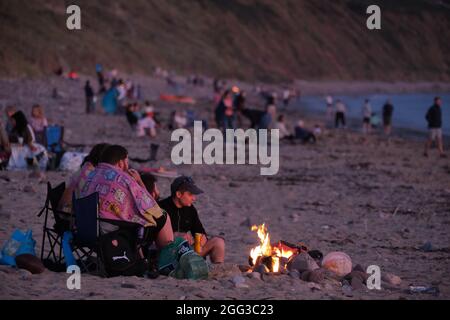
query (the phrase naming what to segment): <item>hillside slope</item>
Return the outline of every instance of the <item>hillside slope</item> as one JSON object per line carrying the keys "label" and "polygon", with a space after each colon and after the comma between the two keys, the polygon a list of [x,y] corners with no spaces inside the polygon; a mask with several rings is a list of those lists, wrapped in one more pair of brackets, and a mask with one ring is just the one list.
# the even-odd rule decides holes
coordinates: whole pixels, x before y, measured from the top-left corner
{"label": "hillside slope", "polygon": [[[2,0],[0,6],[0,76],[28,76],[49,74],[59,65],[92,74],[96,62],[131,73],[149,73],[156,65],[183,73],[199,72],[206,75],[268,81],[292,79],[339,80],[450,80],[450,1],[428,0],[342,0],[338,1],[318,0],[191,0],[187,1],[171,0],[162,1],[132,0],[63,1],[59,0]],[[77,3],[82,9],[82,31],[69,31],[66,27],[66,5]],[[370,31],[366,28],[366,7],[374,3],[380,5],[382,12],[382,30]]]}

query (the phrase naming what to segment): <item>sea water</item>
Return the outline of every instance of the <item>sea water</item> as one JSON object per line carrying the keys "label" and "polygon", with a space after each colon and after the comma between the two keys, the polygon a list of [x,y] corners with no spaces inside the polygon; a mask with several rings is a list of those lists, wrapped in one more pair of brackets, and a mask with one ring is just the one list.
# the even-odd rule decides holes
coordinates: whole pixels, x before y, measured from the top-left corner
{"label": "sea water", "polygon": [[[365,99],[369,99],[372,111],[376,113],[381,120],[382,118],[382,108],[389,98],[394,107],[392,122],[393,129],[400,128],[423,132],[427,132],[427,123],[425,119],[425,115],[428,109],[433,103],[434,97],[437,96],[441,97],[442,103],[441,107],[442,111],[443,133],[450,136],[450,93],[433,94],[423,93],[418,93],[414,94],[383,94],[351,95],[331,95],[335,104],[338,98],[347,106],[347,117],[353,123],[358,123],[358,120],[362,124],[362,109]],[[325,120],[326,105],[325,96],[303,96],[299,99],[293,101],[289,108],[293,108],[302,110],[319,115],[323,115]]]}

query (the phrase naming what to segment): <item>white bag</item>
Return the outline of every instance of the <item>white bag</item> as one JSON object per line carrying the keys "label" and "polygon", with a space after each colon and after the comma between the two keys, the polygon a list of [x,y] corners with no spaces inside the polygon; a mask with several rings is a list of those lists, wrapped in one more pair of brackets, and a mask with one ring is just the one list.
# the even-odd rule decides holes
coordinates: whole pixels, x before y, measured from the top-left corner
{"label": "white bag", "polygon": [[65,152],[61,160],[59,167],[60,170],[75,172],[80,169],[80,167],[84,159],[88,154],[89,153],[75,152]]}
{"label": "white bag", "polygon": [[28,146],[14,145],[14,143],[11,147],[11,155],[8,163],[7,170],[24,170],[28,168],[27,158],[34,158],[37,160],[39,168],[42,170],[46,170],[48,162],[48,155],[46,150],[44,146],[35,142],[34,145],[38,150],[32,151]]}

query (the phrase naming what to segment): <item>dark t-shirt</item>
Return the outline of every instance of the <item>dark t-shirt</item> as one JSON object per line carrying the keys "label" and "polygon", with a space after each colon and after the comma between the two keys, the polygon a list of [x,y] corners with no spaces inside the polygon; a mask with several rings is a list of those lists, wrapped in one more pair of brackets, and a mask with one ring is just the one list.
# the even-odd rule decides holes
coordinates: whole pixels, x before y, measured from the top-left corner
{"label": "dark t-shirt", "polygon": [[384,118],[388,118],[392,117],[393,111],[393,105],[388,103],[386,103],[383,108],[383,116]]}
{"label": "dark t-shirt", "polygon": [[194,206],[179,208],[173,203],[172,196],[158,202],[159,206],[166,211],[169,215],[171,220],[172,228],[174,232],[181,232],[185,233],[190,231],[193,236],[196,233],[201,233],[207,235],[200,220],[196,209]]}
{"label": "dark t-shirt", "polygon": [[428,127],[431,128],[441,128],[442,126],[442,115],[440,107],[438,105],[434,104],[434,105],[430,107],[426,115],[426,119],[428,122]]}

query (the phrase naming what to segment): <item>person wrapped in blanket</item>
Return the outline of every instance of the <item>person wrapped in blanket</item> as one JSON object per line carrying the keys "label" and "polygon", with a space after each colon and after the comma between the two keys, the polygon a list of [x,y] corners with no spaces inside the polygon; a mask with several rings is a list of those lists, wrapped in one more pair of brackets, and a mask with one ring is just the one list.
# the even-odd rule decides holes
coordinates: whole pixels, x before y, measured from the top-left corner
{"label": "person wrapped in blanket", "polygon": [[13,127],[10,136],[10,142],[12,143],[11,150],[11,154],[8,165],[8,169],[24,169],[32,167],[38,167],[42,170],[46,169],[48,161],[48,157],[47,152],[44,146],[36,142],[35,134],[25,115],[22,111],[16,111],[11,118]]}
{"label": "person wrapped in blanket", "polygon": [[[126,149],[119,145],[110,145],[102,153],[99,164],[88,175],[80,191],[80,197],[85,197],[95,192],[99,192],[99,214],[100,218],[130,222],[138,224],[142,226],[143,236],[142,243],[149,244],[155,242],[158,248],[162,248],[175,240],[171,225],[170,217],[161,209],[145,187],[139,174],[136,170],[129,168],[128,157],[128,153]],[[100,227],[103,234],[117,230],[116,226],[106,223],[101,223]]]}
{"label": "person wrapped in blanket", "polygon": [[80,197],[80,191],[86,180],[89,173],[93,171],[100,161],[100,158],[103,152],[110,144],[104,143],[99,143],[94,146],[89,153],[84,159],[81,165],[79,170],[74,173],[71,177],[64,192],[59,204],[58,209],[65,212],[70,213],[72,212],[72,194],[75,193],[75,197],[78,198]]}

